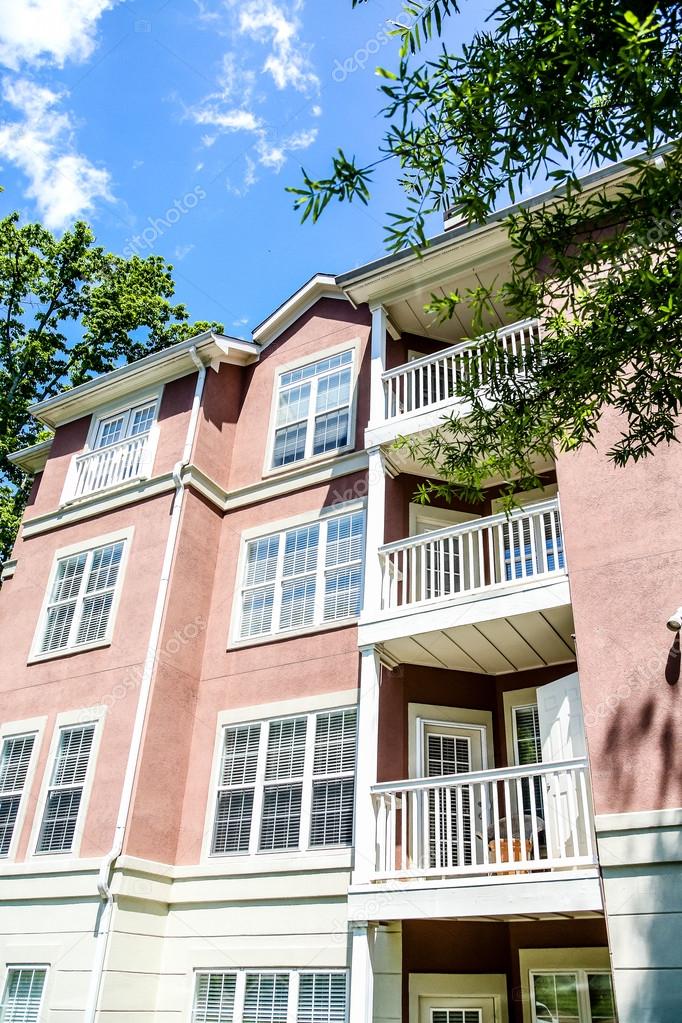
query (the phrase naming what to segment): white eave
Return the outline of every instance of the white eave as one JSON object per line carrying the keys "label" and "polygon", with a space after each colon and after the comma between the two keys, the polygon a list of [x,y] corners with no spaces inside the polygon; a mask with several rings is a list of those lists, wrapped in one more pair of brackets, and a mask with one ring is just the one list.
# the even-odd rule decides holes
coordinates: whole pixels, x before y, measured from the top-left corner
{"label": "white eave", "polygon": [[322,298],[332,298],[347,301],[347,297],[333,275],[323,274],[316,274],[263,321],[252,330],[253,340],[262,350],[274,341],[312,306]]}
{"label": "white eave", "polygon": [[53,437],[49,439],[13,452],[7,455],[8,461],[29,474],[35,474],[43,470],[50,452],[53,441]]}
{"label": "white eave", "polygon": [[101,405],[147,387],[158,385],[195,372],[197,368],[190,352],[194,348],[204,365],[215,367],[224,362],[239,365],[247,365],[258,360],[259,350],[254,343],[207,331],[192,338],[97,377],[51,398],[30,406],[29,411],[39,421],[54,428],[91,413]]}

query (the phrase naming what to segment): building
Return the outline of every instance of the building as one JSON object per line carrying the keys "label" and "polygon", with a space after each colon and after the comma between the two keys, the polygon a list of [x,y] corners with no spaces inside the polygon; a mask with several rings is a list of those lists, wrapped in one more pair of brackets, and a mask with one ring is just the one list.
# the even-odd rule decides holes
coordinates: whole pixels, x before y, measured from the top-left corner
{"label": "building", "polygon": [[[413,495],[426,470],[394,439],[423,433],[444,413],[466,414],[457,386],[477,353],[463,321],[435,329],[420,312],[432,291],[504,274],[510,257],[502,228],[494,223],[444,232],[423,256],[389,256],[338,278],[319,275],[273,312],[248,341],[207,334],[81,385],[33,408],[55,437],[12,457],[36,479],[12,560],[4,564],[1,595],[0,940],[4,1021],[226,1023],[612,1023],[649,1023],[673,1023],[682,1004],[681,773],[674,755],[680,732],[679,650],[664,624],[682,598],[677,483],[681,455],[673,448],[621,471],[603,455],[618,424],[606,417],[599,446],[538,466],[545,488],[523,496],[510,519],[498,510],[499,481],[491,481],[485,506],[416,504]],[[537,323],[501,324],[500,350],[524,353],[538,343]]]}

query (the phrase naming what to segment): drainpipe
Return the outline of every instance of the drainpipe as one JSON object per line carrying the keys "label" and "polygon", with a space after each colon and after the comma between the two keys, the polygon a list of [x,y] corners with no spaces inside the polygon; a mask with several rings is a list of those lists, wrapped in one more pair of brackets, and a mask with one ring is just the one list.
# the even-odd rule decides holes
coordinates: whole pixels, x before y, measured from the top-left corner
{"label": "drainpipe", "polygon": [[146,655],[140,685],[139,695],[112,847],[101,863],[97,881],[97,889],[104,904],[96,941],[95,958],[84,1018],[86,1023],[95,1023],[113,912],[114,899],[110,884],[115,863],[122,851],[142,743],[144,726],[148,710],[154,669],[157,657],[172,565],[175,552],[184,496],[181,473],[190,460],[195,439],[201,400],[207,371],[194,346],[189,349],[190,356],[197,367],[198,373],[184,449],[180,461],[174,466],[172,474],[175,487],[169,529]]}

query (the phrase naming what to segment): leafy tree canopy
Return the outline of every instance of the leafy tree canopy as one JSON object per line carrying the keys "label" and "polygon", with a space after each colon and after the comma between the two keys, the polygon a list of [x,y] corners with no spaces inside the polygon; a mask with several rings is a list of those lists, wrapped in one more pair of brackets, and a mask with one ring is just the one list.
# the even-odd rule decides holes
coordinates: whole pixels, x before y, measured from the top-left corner
{"label": "leafy tree canopy", "polygon": [[[475,324],[481,332],[493,299],[508,306],[509,318],[543,315],[542,356],[522,375],[494,371],[464,387],[473,412],[466,420],[449,419],[416,448],[424,461],[443,470],[446,483],[434,485],[442,493],[477,498],[485,479],[495,476],[535,486],[534,456],[593,443],[605,404],[622,412],[622,435],[608,454],[618,465],[649,455],[659,443],[676,440],[682,390],[682,161],[682,56],[679,37],[682,3],[640,0],[502,0],[470,42],[453,46],[461,5],[454,0],[408,0],[395,30],[398,55],[394,69],[380,69],[387,127],[377,156],[361,162],[338,151],[328,177],[315,180],[304,171],[301,185],[291,189],[304,218],[318,219],[331,200],[368,202],[375,165],[390,160],[405,196],[404,209],[388,216],[388,248],[425,247],[428,215],[450,211],[475,225],[516,199],[536,181],[556,186],[557,197],[541,206],[522,205],[504,219],[514,251],[510,278],[491,291],[434,296],[427,310],[445,320],[462,301],[473,307]],[[620,159],[632,160],[632,172],[616,186],[584,189],[579,179],[590,171]],[[484,342],[492,366],[499,355],[493,339]],[[663,158],[645,159],[665,143]]]}
{"label": "leafy tree canopy", "polygon": [[7,454],[50,435],[27,414],[28,406],[101,373],[209,329],[222,330],[221,324],[201,322],[190,324],[185,306],[171,302],[174,292],[171,266],[158,256],[122,258],[97,246],[91,230],[80,221],[58,239],[39,224],[21,224],[16,213],[0,221],[0,561],[9,555],[31,482],[7,460]]}

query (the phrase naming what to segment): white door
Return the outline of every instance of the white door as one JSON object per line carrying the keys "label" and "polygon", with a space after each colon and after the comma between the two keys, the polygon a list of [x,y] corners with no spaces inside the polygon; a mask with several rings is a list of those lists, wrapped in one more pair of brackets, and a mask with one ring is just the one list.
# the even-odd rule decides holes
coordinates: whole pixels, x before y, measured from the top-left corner
{"label": "white door", "polygon": [[[480,832],[481,809],[479,805],[472,806],[469,789],[462,789],[459,797],[455,788],[446,786],[434,786],[428,793],[428,837],[428,855],[427,862],[430,867],[454,874],[458,866],[472,864],[472,846]],[[422,777],[433,778],[463,774],[483,770],[485,766],[485,729],[438,722],[422,722]],[[461,811],[461,828],[459,819]]]}
{"label": "white door", "polygon": [[[543,763],[558,763],[585,757],[587,751],[578,673],[537,688],[538,716]],[[561,852],[565,856],[580,855],[586,848],[586,829],[589,825],[580,811],[582,795],[576,786],[576,774],[559,771],[545,778],[545,822],[548,856],[555,859]]]}
{"label": "white door", "polygon": [[[415,566],[420,587],[423,579],[424,594],[420,594],[420,599],[434,599],[455,594],[460,591],[467,582],[470,575],[466,545],[464,552],[464,558],[460,560],[459,545],[455,540],[445,538],[432,547],[427,547],[417,554],[424,557],[423,571],[420,563]],[[450,509],[433,508],[411,505],[411,535],[422,535],[444,529],[451,525],[455,525],[480,518],[479,514]]]}

